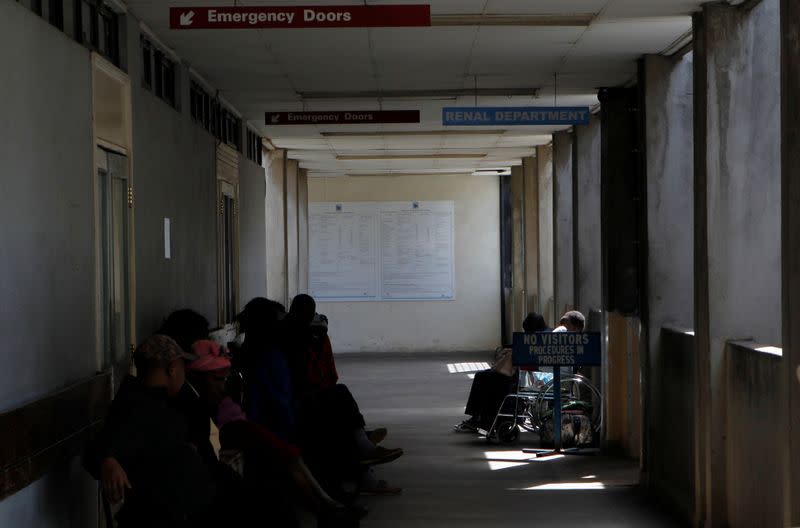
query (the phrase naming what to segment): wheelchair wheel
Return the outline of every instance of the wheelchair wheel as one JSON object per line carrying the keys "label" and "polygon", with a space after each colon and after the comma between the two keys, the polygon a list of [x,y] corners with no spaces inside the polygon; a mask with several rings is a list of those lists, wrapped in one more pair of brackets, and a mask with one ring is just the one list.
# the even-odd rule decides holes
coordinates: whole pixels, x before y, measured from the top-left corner
{"label": "wheelchair wheel", "polygon": [[497,428],[497,436],[500,442],[504,444],[511,444],[516,443],[519,439],[520,431],[518,426],[513,422],[507,421],[501,423]]}

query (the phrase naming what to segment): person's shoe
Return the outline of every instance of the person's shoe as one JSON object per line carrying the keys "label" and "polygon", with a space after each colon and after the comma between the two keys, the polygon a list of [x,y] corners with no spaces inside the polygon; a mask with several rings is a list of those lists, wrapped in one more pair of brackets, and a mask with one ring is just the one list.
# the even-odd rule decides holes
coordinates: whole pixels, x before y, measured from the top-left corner
{"label": "person's shoe", "polygon": [[454,427],[454,432],[465,433],[474,433],[478,432],[478,425],[473,419],[469,419],[463,421],[455,426]]}
{"label": "person's shoe", "polygon": [[371,430],[366,433],[368,438],[373,444],[377,445],[381,443],[385,439],[388,434],[388,430],[385,428],[376,428],[378,429]]}
{"label": "person's shoe", "polygon": [[388,463],[393,461],[403,455],[403,450],[399,448],[389,449],[378,446],[371,452],[367,454],[359,461],[362,466],[368,466]]}

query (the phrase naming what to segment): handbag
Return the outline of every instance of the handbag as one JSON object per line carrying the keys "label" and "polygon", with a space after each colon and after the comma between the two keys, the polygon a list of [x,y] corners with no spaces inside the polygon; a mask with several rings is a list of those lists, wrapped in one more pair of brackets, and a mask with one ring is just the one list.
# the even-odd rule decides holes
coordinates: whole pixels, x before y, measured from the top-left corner
{"label": "handbag", "polygon": [[512,351],[510,348],[498,347],[495,352],[495,358],[492,366],[492,370],[509,377],[513,377],[516,373],[517,369],[512,362]]}

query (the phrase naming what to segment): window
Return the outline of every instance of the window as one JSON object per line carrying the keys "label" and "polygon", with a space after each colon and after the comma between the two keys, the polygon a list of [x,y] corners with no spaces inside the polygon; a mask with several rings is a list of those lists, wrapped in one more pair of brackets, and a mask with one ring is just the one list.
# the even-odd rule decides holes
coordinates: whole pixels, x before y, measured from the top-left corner
{"label": "window", "polygon": [[140,37],[140,43],[142,51],[142,83],[145,88],[150,89],[152,88],[152,48],[149,41],[143,37]]}
{"label": "window", "polygon": [[241,133],[242,125],[242,121],[226,109],[223,108],[220,113],[220,128],[221,132],[219,139],[225,143],[241,152],[242,148]]}
{"label": "window", "polygon": [[143,86],[176,110],[180,110],[178,79],[176,71],[177,67],[174,61],[167,57],[165,53],[156,47],[146,37],[140,36],[140,43],[142,58],[142,82]]}
{"label": "window", "polygon": [[36,14],[49,21],[54,26],[63,31],[64,29],[64,11],[63,0],[17,0],[17,2],[22,4]]}
{"label": "window", "polygon": [[191,81],[190,90],[190,110],[192,119],[203,127],[204,129],[209,130],[210,124],[211,96],[195,81]]}
{"label": "window", "polygon": [[222,142],[242,152],[242,121],[220,103],[218,99],[213,98],[199,83],[193,80],[190,86],[190,112],[193,120]]}
{"label": "window", "polygon": [[259,135],[248,128],[247,131],[247,150],[246,154],[249,159],[259,165],[262,165],[262,139]]}
{"label": "window", "polygon": [[96,51],[111,61],[114,65],[119,65],[119,16],[98,0],[80,0],[75,2],[75,38],[85,46]]}
{"label": "window", "polygon": [[[54,26],[63,31],[64,27],[64,13],[63,0],[49,0],[48,3],[49,6],[48,15],[49,22]],[[41,6],[41,0],[39,3]]]}
{"label": "window", "polygon": [[98,173],[99,221],[102,250],[102,302],[103,324],[101,328],[105,366],[115,365],[126,360],[131,343],[129,300],[129,253],[128,234],[130,218],[128,166],[128,159],[118,154],[100,149]]}

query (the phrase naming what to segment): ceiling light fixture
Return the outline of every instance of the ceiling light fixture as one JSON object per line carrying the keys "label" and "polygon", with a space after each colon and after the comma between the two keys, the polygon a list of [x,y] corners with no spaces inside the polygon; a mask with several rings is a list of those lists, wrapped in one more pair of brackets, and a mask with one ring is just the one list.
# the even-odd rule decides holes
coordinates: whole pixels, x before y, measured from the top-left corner
{"label": "ceiling light fixture", "polygon": [[473,176],[511,176],[511,168],[500,168],[498,169],[479,169],[473,172]]}
{"label": "ceiling light fixture", "polygon": [[347,174],[348,177],[388,177],[393,176],[397,177],[408,176],[463,176],[470,174],[468,171],[458,172],[446,172],[424,171],[409,172],[399,171],[382,171],[384,172],[365,173]]}
{"label": "ceiling light fixture", "polygon": [[476,95],[480,97],[501,97],[524,96],[537,97],[540,89],[536,87],[523,87],[521,88],[500,88],[468,89],[445,89],[411,90],[372,91],[350,92],[297,92],[298,96],[305,100],[324,99],[411,99],[422,98],[426,99],[435,98],[471,97]]}
{"label": "ceiling light fixture", "polygon": [[321,132],[320,135],[324,137],[388,137],[427,136],[458,136],[489,135],[502,135],[506,133],[506,130],[433,130],[429,131],[419,130],[411,131],[387,131],[357,132],[339,131]]}
{"label": "ceiling light fixture", "polygon": [[494,14],[465,14],[443,15],[432,15],[431,20],[431,26],[514,26],[537,27],[588,27],[595,18],[595,13],[577,13],[575,14],[536,14],[528,15]]}
{"label": "ceiling light fixture", "polygon": [[467,154],[463,153],[459,154],[454,153],[452,154],[413,154],[407,155],[399,154],[369,155],[339,155],[335,158],[339,161],[364,161],[387,160],[422,160],[431,159],[435,160],[440,159],[480,159],[485,158],[488,154]]}

